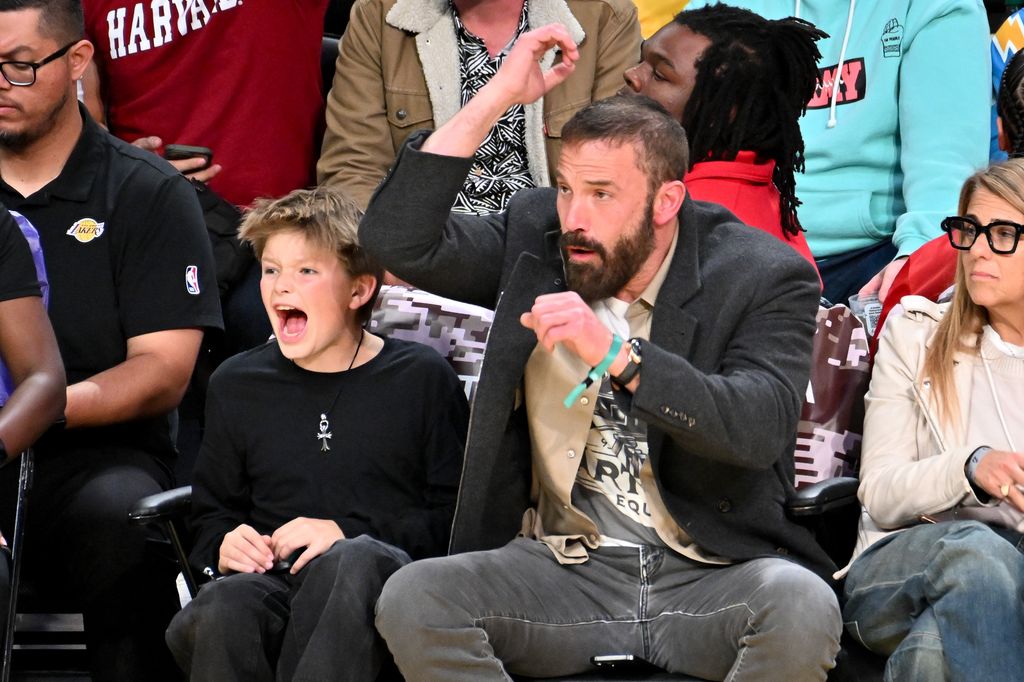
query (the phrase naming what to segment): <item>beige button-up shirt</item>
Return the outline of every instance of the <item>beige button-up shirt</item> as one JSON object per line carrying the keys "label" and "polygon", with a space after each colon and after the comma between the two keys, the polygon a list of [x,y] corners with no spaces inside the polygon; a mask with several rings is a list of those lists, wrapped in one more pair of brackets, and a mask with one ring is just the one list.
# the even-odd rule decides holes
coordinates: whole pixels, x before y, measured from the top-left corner
{"label": "beige button-up shirt", "polygon": [[[525,367],[525,394],[532,450],[532,484],[531,497],[537,505],[524,514],[522,535],[539,539],[548,545],[561,564],[582,563],[588,559],[587,549],[597,549],[601,542],[600,532],[593,520],[572,504],[571,493],[593,423],[593,416],[600,386],[596,381],[567,410],[561,402],[591,369],[583,360],[559,344],[551,354],[538,343]],[[648,456],[641,470],[641,480],[658,535],[667,546],[686,557],[706,563],[726,564],[731,562],[702,551],[672,518],[662,500]],[[678,230],[664,261],[652,280],[639,297],[628,306],[626,313],[631,337],[649,339],[655,300],[668,272],[678,242]]]}

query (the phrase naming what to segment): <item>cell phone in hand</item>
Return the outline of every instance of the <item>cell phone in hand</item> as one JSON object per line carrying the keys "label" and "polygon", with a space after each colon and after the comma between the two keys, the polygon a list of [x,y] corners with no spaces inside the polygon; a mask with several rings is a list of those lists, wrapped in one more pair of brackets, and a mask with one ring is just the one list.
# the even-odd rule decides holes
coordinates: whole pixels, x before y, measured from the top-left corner
{"label": "cell phone in hand", "polygon": [[204,165],[189,172],[193,172],[206,169],[211,165],[213,153],[209,147],[174,144],[167,144],[164,149],[164,158],[168,160],[181,160],[201,157],[205,159]]}
{"label": "cell phone in hand", "polygon": [[273,567],[267,572],[273,574],[289,573],[293,565],[307,548],[306,545],[295,550],[288,556],[274,563]]}

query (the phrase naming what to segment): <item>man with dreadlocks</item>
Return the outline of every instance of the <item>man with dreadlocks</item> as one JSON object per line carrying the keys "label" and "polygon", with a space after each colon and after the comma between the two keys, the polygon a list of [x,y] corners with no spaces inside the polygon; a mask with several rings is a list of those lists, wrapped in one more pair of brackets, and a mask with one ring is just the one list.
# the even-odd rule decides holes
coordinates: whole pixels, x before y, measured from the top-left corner
{"label": "man with dreadlocks", "polygon": [[661,103],[684,127],[690,144],[690,168],[683,181],[692,198],[722,204],[747,224],[765,231],[791,245],[813,265],[814,261],[798,220],[794,173],[803,169],[803,140],[798,121],[815,89],[819,53],[814,42],[826,36],[807,22],[794,19],[769,21],[748,10],[722,5],[682,12],[644,43],[640,63],[625,72],[626,91],[645,95]]}
{"label": "man with dreadlocks", "polygon": [[[727,0],[730,5],[746,8],[772,20],[793,16],[808,20],[830,35],[818,44],[822,54],[817,83],[800,123],[806,147],[806,171],[797,176],[797,193],[802,201],[801,220],[825,285],[824,296],[834,302],[845,302],[850,295],[876,293],[886,300],[892,281],[913,251],[940,234],[939,221],[955,212],[955,199],[964,180],[987,161],[989,143],[988,84],[984,74],[989,70],[988,29],[984,8],[979,0],[889,0],[885,2],[857,2],[853,0]],[[770,76],[770,87],[784,82],[784,68]],[[718,0],[693,0],[687,7],[695,10]]]}

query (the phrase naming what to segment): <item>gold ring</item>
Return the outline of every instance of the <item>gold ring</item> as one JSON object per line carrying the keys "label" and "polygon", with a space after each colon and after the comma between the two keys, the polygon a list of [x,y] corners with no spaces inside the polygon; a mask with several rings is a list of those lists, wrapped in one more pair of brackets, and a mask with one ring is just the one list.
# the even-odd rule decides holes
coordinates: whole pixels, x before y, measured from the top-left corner
{"label": "gold ring", "polygon": [[1008,496],[1010,489],[1010,484],[1004,484],[1000,487],[1000,491],[1003,498],[1005,498]]}

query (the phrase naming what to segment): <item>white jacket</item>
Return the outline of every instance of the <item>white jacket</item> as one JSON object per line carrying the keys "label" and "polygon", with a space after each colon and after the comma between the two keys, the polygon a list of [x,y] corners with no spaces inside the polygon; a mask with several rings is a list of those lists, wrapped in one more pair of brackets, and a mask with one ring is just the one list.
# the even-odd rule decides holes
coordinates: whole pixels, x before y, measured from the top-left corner
{"label": "white jacket", "polygon": [[[850,563],[873,543],[893,532],[924,522],[921,517],[943,514],[942,518],[977,518],[983,504],[974,494],[964,471],[965,464],[973,451],[985,443],[966,443],[963,426],[967,420],[962,412],[959,424],[942,424],[930,378],[919,381],[927,349],[949,304],[937,304],[917,295],[902,299],[903,314],[889,319],[881,338],[866,399],[866,411],[858,496],[863,505],[857,543]],[[974,362],[959,353],[954,359],[953,377],[961,410],[967,406],[972,392]],[[848,565],[835,575],[841,577],[850,569]]]}

